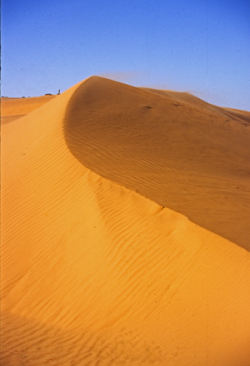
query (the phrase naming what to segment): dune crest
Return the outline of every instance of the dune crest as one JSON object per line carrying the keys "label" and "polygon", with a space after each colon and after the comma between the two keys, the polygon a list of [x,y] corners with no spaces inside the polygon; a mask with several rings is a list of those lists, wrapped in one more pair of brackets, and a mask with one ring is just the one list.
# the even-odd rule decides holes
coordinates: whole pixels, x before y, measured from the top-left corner
{"label": "dune crest", "polygon": [[[189,221],[187,217],[100,176],[83,165],[83,154],[90,148],[88,126],[89,120],[82,119],[82,113],[94,101],[93,120],[99,121],[98,111],[108,108],[95,90],[97,81],[105,85],[106,81],[90,78],[68,90],[60,96],[22,118],[3,126],[2,253],[2,364],[6,366],[33,365],[163,365],[196,365],[247,366],[249,362],[248,342],[250,335],[250,290],[250,254],[235,244]],[[110,120],[109,130],[118,129],[116,145],[113,136],[106,140],[110,149],[108,171],[115,167],[115,154],[120,155],[119,144],[125,134],[124,146],[133,123],[128,119],[123,131]],[[132,100],[136,99],[138,89],[126,86],[124,93],[132,92]],[[97,154],[97,141],[92,139],[93,154]],[[119,91],[120,83],[112,90],[112,99]],[[97,122],[96,133],[103,133]],[[86,137],[83,134],[86,121]],[[81,134],[75,132],[79,126]],[[143,151],[147,152],[143,142]]]}
{"label": "dune crest", "polygon": [[250,227],[248,218],[250,217],[249,161],[250,151],[250,113],[243,112],[244,118],[235,119],[230,111],[206,103],[186,93],[168,92],[145,90],[102,78],[92,77],[78,87],[69,101],[64,123],[65,139],[72,154],[85,166],[106,178],[116,182],[158,203],[185,215],[193,222],[228,239],[249,250]]}

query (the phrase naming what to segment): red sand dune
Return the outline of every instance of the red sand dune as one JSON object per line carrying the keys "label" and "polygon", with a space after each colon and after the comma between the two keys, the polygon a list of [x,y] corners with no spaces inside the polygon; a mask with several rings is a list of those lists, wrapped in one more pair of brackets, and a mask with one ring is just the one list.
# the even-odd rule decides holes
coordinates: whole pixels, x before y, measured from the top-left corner
{"label": "red sand dune", "polygon": [[13,103],[13,113],[9,103],[9,115],[29,114],[2,126],[2,305],[1,366],[35,365],[101,365],[246,366],[250,364],[249,342],[250,338],[250,279],[249,228],[247,224],[249,215],[249,113],[215,107],[185,93],[164,92],[133,87],[94,76],[82,82],[38,108],[25,109],[20,99],[20,110]]}

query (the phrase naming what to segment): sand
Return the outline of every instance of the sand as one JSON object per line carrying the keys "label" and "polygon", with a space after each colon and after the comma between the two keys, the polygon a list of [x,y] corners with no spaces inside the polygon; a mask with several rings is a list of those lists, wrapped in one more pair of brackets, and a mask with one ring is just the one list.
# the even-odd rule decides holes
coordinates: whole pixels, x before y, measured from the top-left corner
{"label": "sand", "polygon": [[56,97],[55,95],[48,95],[40,97],[16,98],[11,98],[5,97],[1,98],[1,119],[3,124],[5,122],[5,118],[15,117],[16,119],[22,117],[27,114],[38,108],[49,101],[50,101]]}
{"label": "sand", "polygon": [[189,94],[136,88],[102,78],[91,77],[44,104],[44,97],[20,101],[6,101],[5,117],[25,115],[2,126],[2,306],[1,365],[8,366],[30,365],[164,365],[248,366],[250,362],[249,344],[250,336],[250,277],[249,230],[246,216],[249,210],[249,113],[212,106]]}

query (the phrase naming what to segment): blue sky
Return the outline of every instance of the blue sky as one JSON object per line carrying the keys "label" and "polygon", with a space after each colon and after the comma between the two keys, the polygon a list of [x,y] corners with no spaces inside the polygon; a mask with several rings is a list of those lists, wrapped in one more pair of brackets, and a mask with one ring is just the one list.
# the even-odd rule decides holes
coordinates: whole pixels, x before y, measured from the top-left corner
{"label": "blue sky", "polygon": [[57,93],[58,89],[64,91],[80,81],[92,75],[103,76],[136,86],[144,86],[181,91],[187,91],[209,102],[222,106],[250,110],[250,0],[178,0],[174,1],[162,0],[70,0],[45,0],[41,1],[27,0],[2,0],[2,95],[11,97],[38,96],[47,93]]}

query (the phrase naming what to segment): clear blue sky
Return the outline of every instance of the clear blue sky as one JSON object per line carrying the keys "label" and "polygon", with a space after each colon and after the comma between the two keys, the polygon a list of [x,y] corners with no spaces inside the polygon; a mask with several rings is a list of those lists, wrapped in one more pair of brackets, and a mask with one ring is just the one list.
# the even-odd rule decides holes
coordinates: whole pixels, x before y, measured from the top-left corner
{"label": "clear blue sky", "polygon": [[209,102],[222,106],[250,110],[250,0],[244,0],[87,0],[2,0],[2,95],[16,97],[42,95],[46,93],[57,93],[58,89],[64,91],[80,81],[92,75],[100,75],[136,86],[146,86],[181,91],[187,91],[196,95]]}

